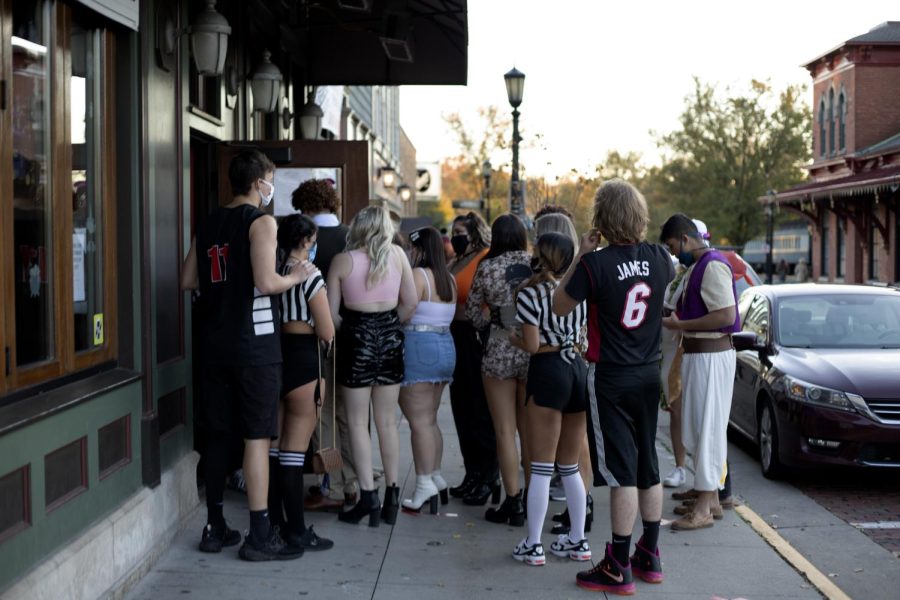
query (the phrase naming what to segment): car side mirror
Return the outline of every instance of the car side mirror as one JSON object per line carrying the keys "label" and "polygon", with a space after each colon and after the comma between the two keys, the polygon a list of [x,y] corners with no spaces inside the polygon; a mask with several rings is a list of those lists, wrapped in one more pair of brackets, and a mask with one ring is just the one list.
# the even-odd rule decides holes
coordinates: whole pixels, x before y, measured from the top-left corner
{"label": "car side mirror", "polygon": [[743,331],[732,334],[732,339],[735,350],[740,351],[746,350],[765,351],[767,350],[767,346],[764,340],[760,340],[756,333],[748,331]]}

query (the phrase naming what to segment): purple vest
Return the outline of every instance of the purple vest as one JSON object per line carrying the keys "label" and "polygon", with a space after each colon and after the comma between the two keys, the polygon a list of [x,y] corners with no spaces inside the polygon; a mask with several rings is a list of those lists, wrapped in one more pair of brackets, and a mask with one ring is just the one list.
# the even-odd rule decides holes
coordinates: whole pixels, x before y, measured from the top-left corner
{"label": "purple vest", "polygon": [[[676,314],[680,320],[689,320],[699,318],[710,313],[701,296],[701,285],[707,265],[714,260],[724,263],[731,272],[731,267],[726,258],[717,251],[711,249],[702,255],[694,267],[682,298],[678,302]],[[733,325],[716,330],[724,333],[732,333],[741,331],[740,316],[737,310],[737,295],[733,277],[732,278],[732,290],[735,300],[735,317]]]}

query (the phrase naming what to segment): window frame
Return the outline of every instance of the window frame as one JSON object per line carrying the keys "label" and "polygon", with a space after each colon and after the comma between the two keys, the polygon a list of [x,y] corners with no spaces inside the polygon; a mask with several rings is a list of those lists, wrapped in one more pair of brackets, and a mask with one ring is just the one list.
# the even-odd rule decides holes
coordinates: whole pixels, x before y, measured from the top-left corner
{"label": "window frame", "polygon": [[[0,235],[9,242],[0,245],[0,297],[6,308],[0,316],[0,344],[4,349],[4,363],[0,369],[0,404],[4,395],[102,365],[118,356],[116,265],[115,155],[114,100],[114,37],[109,30],[95,26],[87,28],[99,55],[94,63],[99,75],[98,103],[94,112],[100,128],[97,174],[103,240],[102,263],[103,290],[102,295],[104,343],[77,353],[75,347],[72,259],[73,218],[71,209],[72,169],[71,118],[72,35],[74,19],[72,9],[65,4],[48,0],[45,9],[49,14],[48,49],[50,90],[47,107],[50,125],[48,171],[50,186],[50,237],[55,248],[51,261],[52,301],[54,356],[48,360],[19,367],[16,362],[15,256],[12,181],[12,91],[10,85],[7,109],[0,111],[0,179]],[[11,81],[12,0],[0,0],[0,79]]]}

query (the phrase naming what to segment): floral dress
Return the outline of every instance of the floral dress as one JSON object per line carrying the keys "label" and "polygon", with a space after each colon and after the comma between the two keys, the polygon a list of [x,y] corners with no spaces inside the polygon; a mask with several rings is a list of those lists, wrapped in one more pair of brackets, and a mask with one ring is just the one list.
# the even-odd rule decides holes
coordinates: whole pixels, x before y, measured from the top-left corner
{"label": "floral dress", "polygon": [[[490,325],[490,332],[482,363],[482,375],[500,379],[525,379],[530,357],[528,353],[511,345],[509,338],[510,329],[517,326],[515,319],[515,294],[517,287],[531,275],[530,261],[532,256],[526,251],[511,251],[496,257],[482,260],[475,275],[466,304],[466,314],[476,329],[483,329]],[[490,318],[486,317],[483,310],[485,305],[490,309]]]}

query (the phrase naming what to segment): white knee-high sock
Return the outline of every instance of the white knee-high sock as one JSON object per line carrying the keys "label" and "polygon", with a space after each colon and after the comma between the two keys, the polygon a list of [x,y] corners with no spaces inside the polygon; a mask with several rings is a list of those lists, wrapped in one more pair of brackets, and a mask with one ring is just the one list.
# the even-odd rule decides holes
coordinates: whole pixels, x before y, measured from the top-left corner
{"label": "white knee-high sock", "polygon": [[550,482],[553,472],[553,463],[531,462],[531,473],[528,488],[527,508],[528,514],[528,545],[533,545],[541,542],[541,534],[548,506]]}
{"label": "white knee-high sock", "polygon": [[572,465],[557,465],[559,470],[566,494],[567,505],[570,519],[570,526],[569,539],[575,542],[584,539],[584,530],[586,514],[586,494],[583,481],[580,476],[578,464]]}

